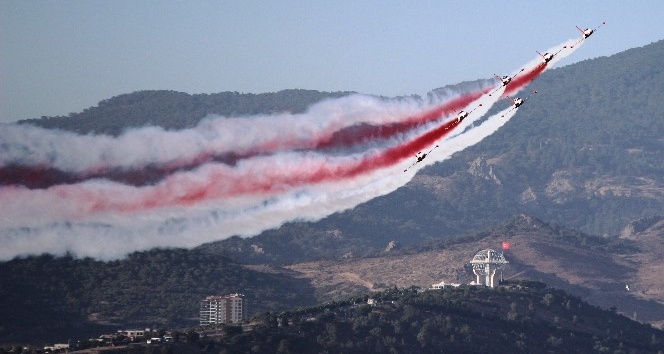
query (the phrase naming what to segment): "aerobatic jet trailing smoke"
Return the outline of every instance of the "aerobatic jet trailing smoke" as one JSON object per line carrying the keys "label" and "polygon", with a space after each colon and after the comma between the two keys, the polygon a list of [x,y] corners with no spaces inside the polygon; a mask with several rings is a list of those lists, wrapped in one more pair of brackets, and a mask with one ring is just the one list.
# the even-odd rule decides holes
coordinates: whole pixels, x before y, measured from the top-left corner
{"label": "aerobatic jet trailing smoke", "polygon": [[548,68],[580,47],[571,40],[549,50],[558,54],[543,66],[539,57],[511,76],[509,81],[425,103],[420,100],[390,100],[361,95],[328,100],[312,105],[305,113],[265,115],[239,118],[209,117],[193,128],[173,132],[155,127],[134,129],[116,137],[101,135],[85,135],[14,124],[0,125],[0,260],[7,260],[19,255],[49,253],[61,255],[67,253],[104,259],[114,259],[135,251],[159,247],[191,247],[236,235],[251,236],[293,220],[315,221],[393,191],[410,181],[419,169],[448,158],[453,154],[479,142],[505,124],[517,111],[511,107],[480,121],[497,101],[520,90]]}

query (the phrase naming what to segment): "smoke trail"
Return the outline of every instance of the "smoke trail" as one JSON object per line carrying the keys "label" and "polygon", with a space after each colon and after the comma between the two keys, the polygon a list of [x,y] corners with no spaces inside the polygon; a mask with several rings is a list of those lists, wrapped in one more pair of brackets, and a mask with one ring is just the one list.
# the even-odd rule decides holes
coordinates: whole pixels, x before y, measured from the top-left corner
{"label": "smoke trail", "polygon": [[[176,132],[154,127],[132,130],[116,138],[104,135],[82,135],[21,125],[0,126],[0,181],[4,185],[19,183],[33,188],[44,188],[61,182],[72,183],[95,177],[111,178],[126,183],[137,185],[153,182],[150,177],[168,174],[181,169],[190,169],[203,163],[216,161],[234,164],[237,160],[257,155],[297,149],[325,149],[350,146],[378,139],[388,139],[443,116],[456,112],[481,96],[483,91],[479,90],[428,105],[413,99],[392,101],[361,95],[326,101],[314,105],[304,114],[286,114],[237,118],[206,118],[197,127]],[[147,170],[144,178],[136,176]]]}
{"label": "smoke trail", "polygon": [[295,186],[311,185],[354,178],[374,170],[392,166],[412,156],[413,152],[430,145],[450,132],[456,124],[452,120],[409,142],[380,151],[372,148],[369,152],[338,156],[330,156],[313,152],[288,152],[275,155],[259,156],[241,161],[235,166],[213,163],[204,165],[192,171],[175,173],[156,185],[139,188],[102,180],[92,180],[73,185],[60,185],[45,189],[33,190],[17,187],[0,189],[0,198],[7,201],[0,208],[1,214],[13,219],[19,217],[15,213],[20,211],[18,203],[24,204],[26,200],[51,205],[61,203],[69,207],[57,210],[64,219],[84,217],[90,214],[113,212],[132,212],[171,206],[191,206],[207,200],[226,200],[247,195],[270,196],[287,192]]}
{"label": "smoke trail", "polygon": [[[175,132],[153,127],[132,130],[116,138],[104,135],[79,135],[72,133],[21,125],[0,125],[0,185],[20,184],[32,188],[44,188],[62,183],[71,184],[94,178],[103,178],[138,186],[157,182],[160,177],[181,170],[188,170],[207,162],[221,162],[234,165],[238,160],[259,154],[300,149],[325,149],[358,144],[379,139],[387,139],[445,115],[456,112],[488,91],[488,86],[473,92],[461,93],[455,97],[423,106],[421,101],[409,100],[391,102],[364,95],[359,95],[333,100],[328,100],[312,106],[306,113],[294,115],[286,114],[238,118],[210,117],[194,128]],[[505,94],[513,94],[533,80],[546,69],[548,65],[533,65],[532,69],[514,79],[508,86]],[[561,60],[558,54],[554,60]]]}
{"label": "smoke trail", "polygon": [[[250,155],[231,164],[215,162],[201,164],[189,170],[170,174],[156,184],[137,187],[102,179],[92,179],[70,185],[57,184],[43,189],[30,189],[19,186],[0,186],[0,259],[8,259],[17,255],[46,252],[60,254],[67,252],[106,259],[120,257],[129,252],[157,247],[189,247],[235,235],[249,236],[294,220],[317,220],[332,213],[346,210],[371,199],[391,192],[410,181],[418,169],[437,161],[441,161],[490,135],[509,120],[516,111],[504,111],[489,118],[479,125],[475,125],[501,95],[502,91],[492,97],[485,95],[466,106],[473,107],[482,103],[480,108],[459,125],[454,120],[442,122],[435,119],[443,113],[440,105],[423,107],[409,103],[382,102],[386,107],[373,106],[367,111],[395,113],[382,115],[365,115],[366,110],[353,109],[349,121],[382,124],[404,124],[413,119],[423,123],[398,134],[385,134],[360,149],[345,148],[331,152],[316,145],[307,151],[286,147],[271,154]],[[220,140],[219,145],[235,151],[259,147],[282,136],[273,133],[268,137],[241,137],[236,145]],[[435,144],[441,146],[425,160],[407,173],[401,171],[412,163],[414,152],[430,148]],[[331,127],[330,121],[344,121],[340,118],[326,118],[316,129],[339,132],[344,123]],[[174,159],[156,153],[149,158],[167,162]],[[102,163],[125,163],[130,160],[109,158]],[[326,107],[328,111],[341,116],[342,108]],[[52,164],[58,159],[47,155],[38,157]],[[192,143],[197,152],[186,156],[200,156],[201,147]],[[92,160],[82,164],[92,168],[100,162]],[[176,134],[154,128],[154,134]],[[148,139],[155,139],[144,128],[141,132]],[[99,137],[85,136],[91,140]]]}
{"label": "smoke trail", "polygon": [[541,57],[527,64],[525,68],[530,68],[524,73],[515,77],[511,83],[506,86],[505,95],[513,95],[537,78],[542,73],[546,70],[554,66],[559,61],[573,53],[581,45],[577,45],[572,48],[572,44],[576,43],[577,39],[570,39],[559,45],[549,48],[545,53],[557,53],[552,60],[547,63],[544,63]]}
{"label": "smoke trail", "polygon": [[[100,215],[73,221],[37,221],[32,225],[24,223],[20,226],[11,227],[3,231],[0,253],[0,259],[9,259],[17,255],[44,252],[59,254],[71,252],[80,256],[90,256],[103,259],[115,259],[133,251],[162,247],[191,247],[234,235],[249,236],[257,234],[266,229],[277,227],[287,220],[313,221],[330,214],[348,209],[381,195],[392,192],[409,181],[416,172],[402,173],[403,165],[393,171],[384,169],[365,174],[356,179],[347,179],[337,183],[323,183],[298,187],[283,194],[269,197],[253,196],[229,199],[226,203],[201,203],[187,208],[175,207],[146,212],[139,215],[125,214]],[[449,158],[452,154],[480,141],[506,123],[511,116],[500,118],[505,110],[464,134],[438,142],[440,146],[432,160],[425,160],[427,164]],[[35,199],[35,205],[44,205],[42,200]]]}

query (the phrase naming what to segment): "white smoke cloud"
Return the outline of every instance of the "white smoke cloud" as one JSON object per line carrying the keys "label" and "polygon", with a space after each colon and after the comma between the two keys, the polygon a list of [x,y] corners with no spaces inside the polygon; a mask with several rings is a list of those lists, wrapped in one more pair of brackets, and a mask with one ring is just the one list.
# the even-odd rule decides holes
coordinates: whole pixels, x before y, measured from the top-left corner
{"label": "white smoke cloud", "polygon": [[231,118],[215,116],[208,117],[193,128],[176,131],[169,131],[159,127],[148,127],[131,130],[117,137],[105,135],[80,135],[74,133],[25,125],[8,124],[0,126],[0,167],[15,164],[26,166],[48,166],[67,172],[88,173],[111,168],[129,169],[150,165],[159,165],[193,160],[202,156],[228,153],[245,154],[267,150],[268,152],[311,148],[322,139],[331,137],[335,131],[361,123],[380,125],[401,122],[408,117],[412,117],[455,97],[451,95],[428,103],[415,99],[387,100],[360,94],[341,98],[325,100],[311,106],[305,113],[299,114],[288,113]]}
{"label": "white smoke cloud", "polygon": [[[236,235],[251,236],[293,220],[315,221],[333,213],[343,211],[379,196],[387,194],[406,184],[414,176],[415,172],[403,173],[402,167],[411,163],[406,161],[397,167],[375,171],[354,179],[305,186],[291,190],[285,193],[267,197],[253,196],[234,198],[224,201],[210,201],[187,207],[171,207],[147,212],[126,214],[118,213],[90,217],[80,220],[37,222],[30,226],[18,225],[4,229],[0,238],[0,259],[7,260],[17,255],[47,253],[62,255],[69,251],[79,256],[88,256],[103,259],[115,259],[134,251],[162,247],[191,247]],[[430,160],[424,160],[427,164],[447,159],[454,153],[460,151],[484,138],[506,123],[509,117],[501,118],[498,113],[477,127],[472,128],[465,134],[439,142],[440,147]]]}
{"label": "white smoke cloud", "polygon": [[[175,173],[155,185],[138,187],[102,180],[90,180],[72,185],[58,185],[45,189],[32,190],[21,187],[0,187],[0,261],[20,255],[47,253],[60,255],[66,252],[103,259],[119,258],[131,252],[159,247],[191,247],[236,235],[251,236],[294,220],[315,221],[336,212],[347,210],[376,197],[390,193],[410,181],[417,171],[425,166],[448,159],[453,154],[479,142],[505,125],[517,111],[507,109],[477,124],[500,96],[500,92],[490,97],[486,94],[463,109],[479,107],[449,135],[432,144],[440,145],[428,158],[404,174],[404,169],[412,164],[413,159],[405,159],[393,166],[370,169],[346,178],[315,179],[317,171],[339,171],[360,165],[369,158],[412,139],[414,135],[406,135],[373,145],[366,150],[348,154],[328,155],[317,152],[284,151],[277,154],[247,158],[234,166],[212,163],[203,165],[191,171]],[[91,169],[102,164],[129,166],[177,160],[184,156],[194,156],[211,149],[215,151],[248,149],[284,137],[274,133],[274,121],[296,124],[294,135],[302,134],[303,141],[320,132],[363,122],[378,124],[397,121],[431,107],[415,101],[386,101],[353,97],[336,101],[328,101],[311,108],[304,116],[284,115],[207,121],[193,129],[177,132],[168,132],[158,128],[145,128],[129,132],[118,138],[47,132],[33,127],[20,127],[2,136],[22,136],[27,139],[41,139],[21,149],[0,144],[14,155],[1,157],[3,163],[10,163],[18,156],[75,170]],[[67,156],[67,143],[87,151],[93,146],[93,157]],[[438,128],[442,122],[432,122],[411,134],[420,135]],[[141,155],[126,157],[124,147],[131,144]],[[560,60],[574,50],[564,50],[555,59]],[[234,141],[229,137],[225,129],[232,130]],[[51,139],[43,139],[44,135],[55,134]],[[158,147],[147,149],[141,143]],[[309,119],[322,122],[298,122]]]}

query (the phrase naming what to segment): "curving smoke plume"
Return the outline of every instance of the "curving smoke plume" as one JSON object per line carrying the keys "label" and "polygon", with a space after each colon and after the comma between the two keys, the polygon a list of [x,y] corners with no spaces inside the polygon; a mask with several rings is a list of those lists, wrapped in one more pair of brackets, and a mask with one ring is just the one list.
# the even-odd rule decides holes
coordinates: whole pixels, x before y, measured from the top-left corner
{"label": "curving smoke plume", "polygon": [[[479,122],[504,92],[502,88],[492,96],[484,94],[492,87],[481,87],[475,91],[427,104],[414,100],[386,100],[360,95],[314,104],[305,114],[284,114],[233,119],[210,117],[194,128],[178,131],[166,131],[160,128],[135,129],[118,137],[75,134],[27,126],[7,125],[0,128],[0,259],[5,260],[19,255],[44,253],[63,254],[67,252],[104,259],[119,258],[130,252],[158,247],[191,247],[235,235],[251,236],[293,220],[316,220],[391,192],[407,183],[421,167],[449,158],[452,154],[477,143],[507,122],[516,111],[508,109]],[[507,86],[510,94],[515,93],[560,59],[572,53],[577,47],[563,50],[548,64],[542,66],[539,59],[528,64],[519,80]],[[417,152],[430,149],[439,145],[428,157],[404,174],[403,169],[411,165]],[[458,124],[454,118],[459,109],[475,109],[469,117]],[[150,178],[140,176],[147,169],[151,169]]]}

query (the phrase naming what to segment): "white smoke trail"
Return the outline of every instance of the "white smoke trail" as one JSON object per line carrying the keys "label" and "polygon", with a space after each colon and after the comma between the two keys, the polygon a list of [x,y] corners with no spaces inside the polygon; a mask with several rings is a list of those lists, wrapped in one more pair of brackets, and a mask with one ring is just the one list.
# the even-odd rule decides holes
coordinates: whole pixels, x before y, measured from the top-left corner
{"label": "white smoke trail", "polygon": [[176,131],[170,131],[157,127],[148,127],[131,130],[117,137],[105,135],[79,135],[74,133],[25,125],[8,124],[0,126],[0,167],[15,164],[26,166],[49,166],[66,172],[83,173],[112,168],[130,169],[150,165],[159,165],[193,160],[202,156],[229,153],[244,154],[263,149],[274,151],[313,148],[321,139],[330,138],[335,131],[361,123],[379,125],[399,122],[422,113],[448,100],[455,99],[454,94],[426,104],[416,99],[387,100],[359,94],[341,98],[325,100],[311,106],[304,114],[289,113],[232,118],[210,116],[193,128]]}
{"label": "white smoke trail", "polygon": [[[45,213],[37,213],[44,221],[31,216],[32,226],[24,220],[7,230],[0,258],[8,258],[18,254],[48,252],[59,254],[69,251],[82,256],[90,256],[107,259],[120,257],[128,252],[156,247],[188,247],[234,235],[249,236],[279,225],[288,220],[317,220],[329,214],[347,209],[380,195],[386,194],[408,182],[415,173],[402,174],[400,168],[385,170],[380,170],[363,177],[346,181],[322,184],[295,189],[285,194],[266,198],[259,196],[228,199],[221,205],[217,203],[202,203],[194,207],[161,209],[157,212],[142,213],[140,217],[118,214],[89,218],[84,221],[59,222],[63,215],[52,217],[48,212],[68,213],[64,219],[75,219],[74,215],[81,213],[79,203],[63,203],[77,209],[72,211],[65,208],[50,209],[46,207],[57,200],[45,200],[40,194],[49,194],[44,191],[21,190],[33,195],[27,196],[8,196],[7,200],[29,200],[34,204],[28,207],[34,210],[47,209]],[[440,142],[441,148],[437,160],[442,160],[465,147],[457,137],[453,148],[448,149],[444,139]],[[19,205],[8,205],[0,214],[8,217],[3,224],[21,216]],[[102,240],[114,239],[110,247],[100,248]],[[492,103],[484,96],[481,102],[488,108]],[[120,192],[120,199],[132,197]],[[472,124],[473,120],[469,117],[464,123]],[[132,189],[128,194],[135,193],[135,187],[124,187]],[[9,215],[13,210],[19,210],[16,215]],[[112,188],[112,193],[118,193],[117,188]],[[57,192],[52,198],[58,198]]]}
{"label": "white smoke trail", "polygon": [[[122,214],[102,215],[81,220],[38,222],[31,226],[24,225],[5,228],[0,235],[0,260],[7,260],[18,255],[48,253],[60,255],[70,252],[82,257],[87,256],[103,259],[115,259],[134,251],[163,247],[191,247],[236,235],[251,236],[293,220],[315,221],[333,213],[343,211],[379,196],[390,193],[409,181],[415,173],[403,173],[399,167],[374,171],[358,178],[343,181],[317,184],[294,189],[282,194],[268,197],[254,196],[235,198],[227,203],[203,203],[185,208],[181,207],[163,208],[157,211],[134,214]],[[441,141],[434,157],[436,161],[442,161],[491,134],[506,122],[511,116],[500,118],[501,112],[463,135]],[[41,209],[48,209],[45,203]]]}
{"label": "white smoke trail", "polygon": [[[569,39],[565,42],[561,44],[561,45],[567,47],[560,51],[558,55],[557,55],[550,61],[549,66],[552,67],[554,66],[563,59],[567,57],[580,48],[585,43],[585,39],[579,43],[574,45],[579,39]],[[560,47],[560,45],[555,47],[548,49],[551,51],[553,51]],[[572,48],[570,47],[575,46]]]}
{"label": "white smoke trail", "polygon": [[[455,133],[468,129],[461,134],[451,135],[438,141],[439,148],[415,168],[404,174],[403,169],[411,164],[412,160],[406,160],[390,168],[379,168],[352,178],[336,180],[324,180],[318,183],[296,183],[277,190],[263,193],[249,193],[229,194],[222,184],[212,185],[212,194],[189,204],[180,202],[194,184],[201,193],[207,193],[215,179],[230,177],[239,178],[256,175],[271,181],[285,171],[297,175],[318,164],[351,165],[369,154],[378,153],[380,146],[366,152],[337,156],[325,156],[321,154],[288,152],[267,156],[259,156],[244,160],[233,167],[208,164],[191,171],[175,174],[156,186],[134,187],[101,180],[91,180],[72,186],[56,186],[42,190],[13,187],[0,188],[0,260],[7,260],[18,255],[47,253],[60,254],[71,252],[79,256],[89,256],[102,259],[119,258],[130,252],[160,247],[190,247],[236,235],[251,236],[289,221],[301,220],[314,221],[336,212],[344,211],[364,202],[393,191],[410,181],[418,169],[448,158],[453,154],[477,143],[497,130],[513,116],[516,110],[507,113],[509,108],[489,118],[479,125],[475,125],[501,95],[497,94],[490,98],[486,96],[468,106],[474,108],[479,102],[483,104],[456,128]],[[159,191],[162,184],[170,184],[169,195]],[[274,174],[261,175],[266,170]],[[427,132],[436,127],[427,127]]]}

